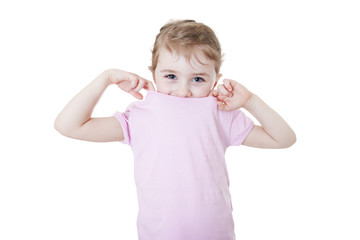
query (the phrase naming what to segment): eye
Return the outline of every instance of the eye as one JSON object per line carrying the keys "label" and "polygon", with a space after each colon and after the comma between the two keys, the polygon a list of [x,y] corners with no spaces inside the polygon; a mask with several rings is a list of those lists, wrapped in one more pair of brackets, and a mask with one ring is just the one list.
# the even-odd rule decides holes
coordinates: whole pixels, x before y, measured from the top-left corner
{"label": "eye", "polygon": [[164,76],[169,79],[174,80],[176,79],[176,76],[174,74],[171,74]]}
{"label": "eye", "polygon": [[203,78],[199,77],[196,77],[192,80],[195,82],[204,82],[205,80]]}

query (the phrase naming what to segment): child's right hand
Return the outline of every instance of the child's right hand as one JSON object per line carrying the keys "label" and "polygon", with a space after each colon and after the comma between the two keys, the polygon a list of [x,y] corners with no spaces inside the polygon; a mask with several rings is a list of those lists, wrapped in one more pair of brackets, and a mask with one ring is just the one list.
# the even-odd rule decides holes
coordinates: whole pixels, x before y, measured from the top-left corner
{"label": "child's right hand", "polygon": [[128,72],[116,69],[109,69],[111,70],[107,70],[108,74],[107,80],[109,84],[116,84],[119,88],[128,93],[132,95],[136,98],[142,101],[143,97],[143,96],[139,91],[143,88],[147,90],[150,90],[155,91],[155,89],[151,81],[145,79],[135,74]]}
{"label": "child's right hand", "polygon": [[124,139],[122,128],[118,121],[115,117],[95,118],[91,116],[94,108],[103,93],[110,84],[116,84],[123,90],[129,93],[140,100],[143,98],[142,94],[139,92],[142,88],[155,91],[154,87],[151,82],[135,74],[115,69],[111,69],[105,71],[101,74],[72,99],[59,114],[55,121],[55,128],[62,134],[72,138],[98,142],[121,141]]}

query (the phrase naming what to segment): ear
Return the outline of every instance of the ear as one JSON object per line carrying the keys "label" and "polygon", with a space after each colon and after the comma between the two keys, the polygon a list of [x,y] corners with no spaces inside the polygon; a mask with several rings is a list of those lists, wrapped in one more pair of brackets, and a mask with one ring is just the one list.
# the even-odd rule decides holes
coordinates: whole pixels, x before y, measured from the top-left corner
{"label": "ear", "polygon": [[155,73],[155,72],[152,68],[152,66],[149,66],[148,68],[152,73],[153,79],[155,84],[156,84]]}
{"label": "ear", "polygon": [[212,89],[211,90],[211,91],[214,90],[219,80],[223,75],[222,74],[218,74],[216,81]]}

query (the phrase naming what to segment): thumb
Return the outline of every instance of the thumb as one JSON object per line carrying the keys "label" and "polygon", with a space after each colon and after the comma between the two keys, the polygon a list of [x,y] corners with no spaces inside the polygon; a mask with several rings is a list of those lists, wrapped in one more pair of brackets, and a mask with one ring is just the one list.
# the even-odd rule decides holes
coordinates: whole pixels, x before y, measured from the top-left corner
{"label": "thumb", "polygon": [[145,82],[144,89],[154,91],[156,91],[151,81],[147,80],[145,80]]}
{"label": "thumb", "polygon": [[214,89],[214,90],[211,91],[209,95],[210,96],[212,96],[216,98],[219,94],[219,92],[218,91]]}
{"label": "thumb", "polygon": [[139,92],[131,91],[129,93],[136,98],[140,100],[142,100],[143,99],[143,95]]}

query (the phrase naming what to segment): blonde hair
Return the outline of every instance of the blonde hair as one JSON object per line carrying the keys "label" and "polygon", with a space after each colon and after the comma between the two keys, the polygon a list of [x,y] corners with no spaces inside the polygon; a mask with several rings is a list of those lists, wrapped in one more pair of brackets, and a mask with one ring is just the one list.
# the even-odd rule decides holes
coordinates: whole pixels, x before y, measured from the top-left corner
{"label": "blonde hair", "polygon": [[157,66],[160,49],[164,47],[171,52],[175,51],[179,54],[185,56],[189,61],[193,54],[193,50],[196,48],[200,49],[208,59],[214,61],[215,70],[216,74],[219,74],[220,68],[222,61],[222,56],[220,44],[213,30],[204,24],[191,20],[179,20],[175,21],[171,21],[163,26],[160,30],[160,32],[157,36],[152,51],[152,64],[149,68],[153,73]]}

